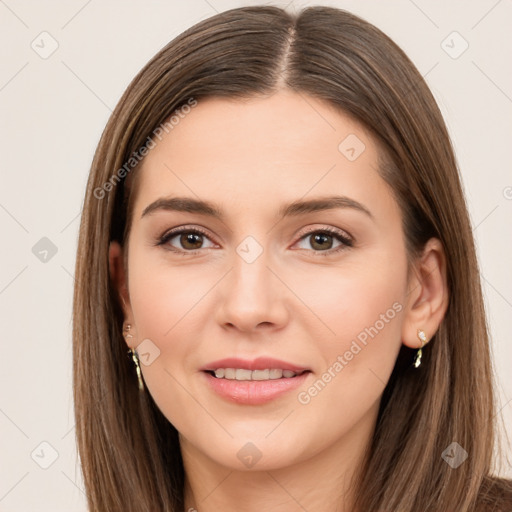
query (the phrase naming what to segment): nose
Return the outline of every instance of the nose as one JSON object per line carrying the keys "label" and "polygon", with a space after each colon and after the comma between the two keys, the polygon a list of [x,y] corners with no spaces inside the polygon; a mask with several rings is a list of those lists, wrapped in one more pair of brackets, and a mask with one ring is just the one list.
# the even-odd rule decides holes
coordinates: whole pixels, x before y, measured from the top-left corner
{"label": "nose", "polygon": [[269,262],[268,254],[265,250],[255,261],[248,262],[235,251],[232,260],[232,268],[219,285],[218,294],[219,302],[216,312],[216,321],[225,329],[237,330],[247,333],[262,331],[265,333],[282,328],[288,320],[289,313],[288,309],[287,290],[282,281],[276,277],[276,270],[269,268]]}

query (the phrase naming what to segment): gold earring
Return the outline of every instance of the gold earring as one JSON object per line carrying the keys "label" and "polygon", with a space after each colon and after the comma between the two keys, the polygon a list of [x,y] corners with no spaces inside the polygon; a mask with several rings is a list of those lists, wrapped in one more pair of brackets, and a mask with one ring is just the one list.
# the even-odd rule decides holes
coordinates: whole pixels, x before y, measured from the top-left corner
{"label": "gold earring", "polygon": [[139,361],[138,354],[135,349],[131,348],[128,352],[130,354],[135,365],[137,375],[138,383],[139,390],[142,391],[144,390],[144,385],[141,372]]}
{"label": "gold earring", "polygon": [[418,368],[421,364],[422,353],[422,349],[427,341],[425,332],[423,330],[419,329],[418,330],[417,335],[421,342],[421,346],[418,350],[413,364],[415,368]]}
{"label": "gold earring", "polygon": [[[144,385],[141,372],[139,361],[138,354],[135,349],[131,348],[128,350],[128,354],[131,355],[133,361],[135,365],[138,383],[139,390],[144,391]],[[133,338],[133,336],[130,332],[131,328],[131,324],[126,324],[123,329],[124,334],[123,335],[126,339]]]}
{"label": "gold earring", "polygon": [[134,335],[130,334],[131,324],[126,324],[124,328],[123,327],[123,332],[124,332],[123,336],[128,339],[131,338],[133,338],[133,336]]}

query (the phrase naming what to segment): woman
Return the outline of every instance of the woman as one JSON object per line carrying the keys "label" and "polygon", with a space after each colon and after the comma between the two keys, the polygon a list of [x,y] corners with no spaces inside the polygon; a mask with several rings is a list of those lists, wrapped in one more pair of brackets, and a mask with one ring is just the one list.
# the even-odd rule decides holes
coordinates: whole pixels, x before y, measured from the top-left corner
{"label": "woman", "polygon": [[159,52],[132,81],[109,120],[93,161],[85,199],[78,248],[74,305],[74,378],[77,436],[90,510],[177,511],[257,510],[290,511],[301,510],[449,512],[512,510],[511,483],[492,476],[495,413],[487,330],[472,232],[450,139],[437,105],[416,67],[387,36],[363,20],[335,8],[313,7],[294,15],[275,7],[249,7],[223,12],[190,28]]}

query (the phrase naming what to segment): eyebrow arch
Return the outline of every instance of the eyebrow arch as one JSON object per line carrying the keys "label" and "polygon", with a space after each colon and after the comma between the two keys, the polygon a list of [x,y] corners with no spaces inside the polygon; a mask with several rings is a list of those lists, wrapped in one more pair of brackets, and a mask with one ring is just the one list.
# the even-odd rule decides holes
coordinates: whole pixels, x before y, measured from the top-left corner
{"label": "eyebrow arch", "polygon": [[[305,200],[298,200],[282,206],[278,212],[278,216],[281,218],[334,209],[339,208],[349,208],[359,211],[363,213],[374,221],[374,216],[366,206],[348,197],[335,195]],[[223,220],[224,215],[218,206],[208,201],[185,197],[164,197],[158,199],[146,207],[142,213],[141,218],[151,214],[156,211],[160,210],[169,211],[180,211],[204,215]]]}

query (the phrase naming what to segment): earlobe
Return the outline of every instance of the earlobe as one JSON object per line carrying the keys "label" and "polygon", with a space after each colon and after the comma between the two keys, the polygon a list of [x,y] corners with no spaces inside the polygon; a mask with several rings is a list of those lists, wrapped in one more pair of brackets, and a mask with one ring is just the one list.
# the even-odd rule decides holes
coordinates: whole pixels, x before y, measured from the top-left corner
{"label": "earlobe", "polygon": [[409,299],[402,328],[402,338],[403,344],[411,348],[419,348],[422,342],[418,335],[418,330],[425,332],[427,344],[437,331],[445,315],[448,305],[448,291],[445,253],[441,243],[437,238],[432,238],[427,242],[422,256],[415,268],[414,277],[410,284]]}

